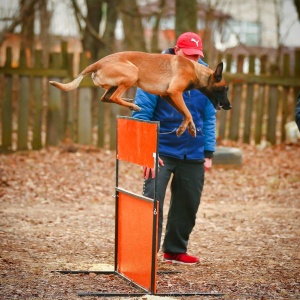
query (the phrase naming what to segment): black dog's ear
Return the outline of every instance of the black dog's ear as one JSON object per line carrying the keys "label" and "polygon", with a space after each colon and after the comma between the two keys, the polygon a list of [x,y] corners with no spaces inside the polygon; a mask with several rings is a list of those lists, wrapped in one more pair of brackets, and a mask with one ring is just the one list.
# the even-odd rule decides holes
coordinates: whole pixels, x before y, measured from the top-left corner
{"label": "black dog's ear", "polygon": [[216,82],[220,82],[222,79],[223,66],[223,62],[222,62],[217,66],[216,70],[213,75],[214,75],[214,78]]}

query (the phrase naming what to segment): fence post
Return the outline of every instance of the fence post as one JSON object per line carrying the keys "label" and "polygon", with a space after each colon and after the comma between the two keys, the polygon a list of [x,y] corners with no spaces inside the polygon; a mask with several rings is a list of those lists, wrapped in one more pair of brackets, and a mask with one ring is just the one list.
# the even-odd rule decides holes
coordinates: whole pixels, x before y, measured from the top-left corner
{"label": "fence post", "polygon": [[[243,85],[238,82],[234,84],[233,89],[233,100],[230,123],[230,129],[229,138],[232,140],[237,141],[239,138],[239,131],[240,117],[241,111],[240,113],[241,107],[242,93],[242,89]],[[243,71],[244,56],[239,54],[237,64],[237,73],[242,73]]]}
{"label": "fence post", "polygon": [[[37,150],[42,148],[42,122],[43,100],[43,86],[42,77],[35,77],[33,81],[33,126],[32,130],[33,132],[32,149]],[[35,57],[34,62],[34,68],[40,69],[43,67],[42,60],[42,51],[38,50],[37,49],[34,53]]]}
{"label": "fence post", "polygon": [[[288,101],[287,97],[288,97],[289,88],[287,87],[283,87],[281,92],[280,95],[280,102],[282,106],[282,118],[280,132],[281,130],[281,140],[282,144],[284,142],[286,138],[285,125],[287,123],[287,119],[289,112],[289,108]],[[283,66],[283,75],[284,77],[288,77],[292,75],[291,73],[290,64],[290,55],[286,53],[285,55],[284,53]]]}
{"label": "fence post", "polygon": [[120,109],[120,106],[116,104],[112,103],[110,106],[110,125],[109,129],[110,137],[110,142],[109,146],[110,150],[115,150],[116,148],[116,118],[119,113]]}
{"label": "fence post", "polygon": [[[245,126],[244,127],[243,142],[246,143],[250,143],[251,127],[252,122],[253,104],[254,88],[254,84],[252,83],[248,83],[247,86],[246,106],[245,109],[245,118],[244,122]],[[255,59],[254,55],[250,55],[249,58],[249,74],[254,74],[255,70]]]}
{"label": "fence post", "polygon": [[[62,98],[61,91],[54,87],[50,87],[49,92],[49,98],[47,116],[47,126],[46,141],[46,145],[50,146],[54,146],[58,145],[61,140],[63,135],[62,132],[63,125],[62,124]],[[61,66],[61,57],[60,53],[50,53],[50,67],[59,69]],[[49,80],[60,81],[61,79],[57,77],[53,77]]]}
{"label": "fence post", "polygon": [[[78,111],[78,143],[88,145],[92,144],[92,92],[90,87],[83,87],[79,88]],[[89,65],[89,57],[90,56],[88,52],[81,53],[80,68],[82,70]],[[83,79],[87,81],[87,78]]]}
{"label": "fence post", "polygon": [[[264,105],[265,89],[265,85],[260,83],[259,88],[259,93],[256,105],[256,109],[255,110],[256,114],[256,118],[255,137],[255,144],[260,144],[261,142],[262,135],[263,119]],[[262,75],[266,74],[267,56],[268,55],[265,55],[260,58],[261,66],[261,75]]]}
{"label": "fence post", "polygon": [[[295,79],[296,77],[299,83],[300,81],[300,49],[299,49],[295,51],[294,64],[294,73]],[[298,86],[294,88],[294,103],[295,103],[293,107],[297,106],[296,105],[297,99],[300,94],[300,83]],[[292,114],[293,118],[293,121],[295,118],[295,109]]]}
{"label": "fence post", "polygon": [[104,131],[105,133],[105,121],[104,123],[105,115],[105,104],[100,100],[103,94],[103,92],[101,89],[97,89],[97,106],[98,110],[97,119],[97,124],[98,128],[97,133],[97,146],[101,148],[105,147],[104,146],[105,136]]}
{"label": "fence post", "polygon": [[[225,139],[226,135],[226,131],[228,115],[229,115],[228,111],[226,111],[222,109],[217,114],[219,115],[218,119],[219,119],[218,137],[222,139]],[[227,54],[225,59],[226,65],[226,72],[230,73],[231,68],[232,64],[232,54]],[[230,86],[232,89],[232,84]],[[225,77],[226,79],[226,74]]]}
{"label": "fence post", "polygon": [[[75,121],[77,114],[75,113],[76,109],[77,100],[76,98],[77,94],[77,90],[62,94],[63,110],[64,113],[63,116],[64,123],[63,124],[63,130],[65,137],[75,142],[76,138],[77,138],[75,132],[76,132],[76,128]],[[74,57],[73,53],[66,53],[68,54],[64,55],[63,61],[66,66],[68,70],[68,74],[69,78],[73,78],[73,57]],[[66,44],[62,44],[62,48],[65,48],[64,52],[67,52],[67,49],[65,45]]]}
{"label": "fence post", "polygon": [[294,63],[295,68],[294,73],[295,77],[300,78],[300,51],[299,49],[295,51],[295,59],[294,57],[295,65]]}
{"label": "fence post", "polygon": [[271,85],[269,93],[268,110],[267,132],[267,141],[269,141],[272,145],[276,144],[276,123],[277,119],[278,103],[278,90],[277,86],[273,85]]}
{"label": "fence post", "polygon": [[[19,97],[18,122],[18,126],[17,137],[18,135],[17,144],[17,150],[24,150],[28,149],[28,138],[29,116],[29,108],[30,86],[30,81],[29,76],[25,76],[21,75],[20,78],[20,90]],[[20,59],[19,68],[23,69],[27,68],[25,51],[23,48],[20,53]]]}
{"label": "fence post", "polygon": [[[12,115],[13,111],[12,106],[12,75],[5,75],[4,78],[5,83],[4,86],[4,100],[2,106],[2,150],[5,151],[11,151],[12,149]],[[6,69],[11,67],[12,54],[12,50],[11,48],[7,48],[6,61],[5,65]]]}

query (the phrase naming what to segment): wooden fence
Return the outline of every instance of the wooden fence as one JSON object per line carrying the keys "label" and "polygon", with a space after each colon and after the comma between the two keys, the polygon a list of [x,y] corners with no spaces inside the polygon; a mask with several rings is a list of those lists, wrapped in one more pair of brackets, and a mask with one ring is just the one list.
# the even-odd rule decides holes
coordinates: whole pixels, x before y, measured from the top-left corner
{"label": "wooden fence", "polygon": [[236,69],[236,73],[232,73],[232,55],[229,55],[222,59],[227,63],[225,77],[229,83],[231,96],[232,110],[228,112],[220,111],[218,118],[218,134],[219,138],[242,142],[259,144],[263,141],[273,144],[285,143],[286,137],[285,124],[294,120],[295,106],[297,96],[300,90],[300,50],[294,52],[292,58],[290,54],[283,54],[283,70],[282,75],[276,75],[277,69],[272,72],[266,55],[261,57],[238,55],[235,61]]}
{"label": "wooden fence", "polygon": [[[30,55],[25,51],[21,51],[18,66],[12,67],[12,52],[9,47],[6,52],[5,66],[0,67],[0,146],[2,151],[37,149],[47,146],[56,146],[64,140],[86,145],[115,149],[116,115],[128,115],[132,114],[128,109],[114,104],[103,103],[99,100],[103,91],[95,87],[88,76],[83,80],[78,90],[66,93],[48,85],[49,80],[62,81],[69,81],[73,78],[74,54],[67,52],[67,44],[62,44],[61,53],[50,53],[46,63],[39,49]],[[266,141],[272,144],[283,143],[285,139],[285,131],[284,127],[287,122],[294,120],[294,112],[296,97],[300,87],[300,51],[296,51],[294,58],[297,63],[291,64],[289,55],[284,56],[284,72],[283,76],[268,75],[266,71],[267,57],[246,57],[241,55],[234,59],[232,55],[220,56],[219,59],[224,61],[226,66],[225,77],[229,83],[230,88],[229,97],[233,106],[231,111],[217,111],[217,132],[218,138],[257,144]],[[80,53],[79,70],[90,64],[88,53]],[[133,98],[136,90],[132,89],[127,92],[126,97]],[[236,65],[236,73],[232,72],[232,64]],[[257,62],[259,66],[259,75],[257,75],[256,68]],[[245,73],[245,61],[249,67]]]}

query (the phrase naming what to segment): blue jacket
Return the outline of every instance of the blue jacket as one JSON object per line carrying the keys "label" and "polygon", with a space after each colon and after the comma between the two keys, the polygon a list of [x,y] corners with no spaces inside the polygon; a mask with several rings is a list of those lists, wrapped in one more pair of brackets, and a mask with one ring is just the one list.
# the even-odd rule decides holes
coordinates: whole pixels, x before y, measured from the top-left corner
{"label": "blue jacket", "polygon": [[196,160],[202,160],[206,157],[211,157],[215,150],[216,140],[215,126],[216,122],[216,111],[208,98],[197,90],[188,91],[183,93],[183,97],[186,105],[192,115],[197,131],[197,136],[193,137],[189,134],[187,129],[180,137],[177,137],[176,132],[182,121],[183,117],[169,104],[159,96],[148,93],[138,88],[135,97],[135,104],[139,106],[141,110],[137,112],[133,112],[133,117],[138,119],[154,121],[160,121],[159,148],[159,155],[167,156],[179,159]]}

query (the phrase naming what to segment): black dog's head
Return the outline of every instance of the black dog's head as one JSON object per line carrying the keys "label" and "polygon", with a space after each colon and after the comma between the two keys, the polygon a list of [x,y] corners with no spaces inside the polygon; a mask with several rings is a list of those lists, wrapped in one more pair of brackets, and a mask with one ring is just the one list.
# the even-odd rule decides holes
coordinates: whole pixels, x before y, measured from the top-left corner
{"label": "black dog's head", "polygon": [[223,67],[223,63],[221,62],[217,67],[215,72],[214,73],[210,75],[207,86],[201,88],[200,91],[207,96],[212,103],[215,108],[215,109],[220,110],[222,107],[225,111],[231,109],[231,105],[227,97],[228,87],[225,81],[222,77]]}

